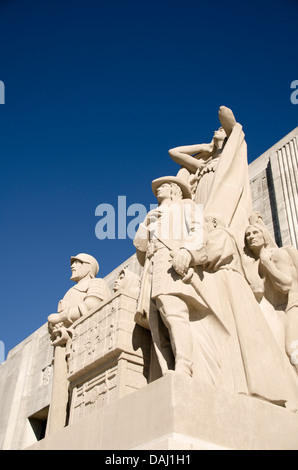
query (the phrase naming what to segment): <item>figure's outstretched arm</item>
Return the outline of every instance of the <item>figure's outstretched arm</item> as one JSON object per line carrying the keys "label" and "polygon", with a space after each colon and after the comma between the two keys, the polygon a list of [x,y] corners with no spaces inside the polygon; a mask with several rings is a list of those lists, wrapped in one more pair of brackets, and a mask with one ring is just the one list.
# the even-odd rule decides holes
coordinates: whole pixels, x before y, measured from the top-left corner
{"label": "figure's outstretched arm", "polygon": [[228,138],[236,124],[236,120],[234,115],[231,109],[224,106],[221,106],[218,113],[219,119],[222,126],[225,131]]}

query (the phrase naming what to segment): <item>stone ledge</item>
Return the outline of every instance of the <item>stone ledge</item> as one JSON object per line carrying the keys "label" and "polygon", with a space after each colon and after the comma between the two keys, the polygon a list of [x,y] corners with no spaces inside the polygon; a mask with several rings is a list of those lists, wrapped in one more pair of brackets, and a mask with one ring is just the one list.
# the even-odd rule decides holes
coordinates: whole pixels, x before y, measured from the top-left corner
{"label": "stone ledge", "polygon": [[73,424],[27,448],[29,450],[142,450],[156,449],[203,450],[218,449],[241,450],[298,450],[298,415],[290,412],[285,409],[257,399],[241,395],[234,395],[223,390],[219,391],[207,385],[172,373],[159,379],[145,387],[98,410],[83,420]]}

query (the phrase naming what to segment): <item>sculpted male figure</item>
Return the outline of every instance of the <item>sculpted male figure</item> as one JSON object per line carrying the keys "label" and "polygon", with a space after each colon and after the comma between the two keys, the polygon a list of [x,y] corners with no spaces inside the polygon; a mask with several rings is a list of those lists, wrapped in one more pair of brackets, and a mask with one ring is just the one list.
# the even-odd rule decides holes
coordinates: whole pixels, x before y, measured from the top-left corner
{"label": "sculpted male figure", "polygon": [[95,278],[98,272],[99,267],[96,259],[90,255],[81,253],[76,256],[71,257],[71,268],[72,274],[71,278],[76,284],[67,291],[64,297],[58,304],[58,313],[51,314],[48,318],[48,324],[49,332],[51,336],[52,344],[55,348],[54,357],[54,371],[52,391],[52,396],[46,434],[48,435],[58,431],[65,426],[67,419],[68,387],[66,353],[66,344],[69,338],[67,329],[79,318],[98,306],[111,295],[105,280]]}
{"label": "sculpted male figure", "polygon": [[64,297],[58,304],[58,313],[51,314],[48,318],[49,330],[52,336],[53,343],[55,346],[55,335],[58,343],[60,338],[59,331],[61,327],[70,327],[73,322],[94,308],[110,296],[110,291],[107,284],[103,279],[95,278],[99,270],[98,262],[93,256],[83,253],[78,254],[78,255],[71,257],[71,270],[72,272],[71,279],[77,284],[68,290]]}
{"label": "sculpted male figure", "polygon": [[271,237],[268,230],[260,216],[257,217],[253,216],[250,225],[245,232],[247,248],[253,253],[257,270],[257,276],[261,281],[259,292],[259,298],[262,309],[271,328],[282,350],[286,351],[291,363],[298,374],[298,363],[296,355],[298,340],[298,252],[293,246],[278,247]]}
{"label": "sculpted male figure", "polygon": [[183,282],[182,278],[187,272],[189,267],[207,261],[204,249],[201,218],[196,205],[191,199],[191,194],[187,185],[176,177],[168,176],[156,179],[152,183],[152,188],[159,204],[158,208],[153,210],[148,213],[144,222],[140,224],[134,240],[139,261],[144,267],[141,283],[138,307],[138,312],[148,318],[150,328],[154,345],[162,373],[166,374],[171,369],[188,376],[192,376],[192,337],[189,320],[190,311],[199,305],[203,308],[204,303],[192,286]]}

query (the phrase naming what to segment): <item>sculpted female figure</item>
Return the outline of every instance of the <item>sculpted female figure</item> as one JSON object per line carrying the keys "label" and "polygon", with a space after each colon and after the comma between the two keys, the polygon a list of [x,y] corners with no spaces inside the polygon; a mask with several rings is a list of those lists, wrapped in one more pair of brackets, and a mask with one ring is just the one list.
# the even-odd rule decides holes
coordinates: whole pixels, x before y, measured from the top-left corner
{"label": "sculpted female figure", "polygon": [[[190,184],[195,202],[203,204],[207,202],[215,171],[217,167],[220,156],[227,141],[228,136],[231,132],[236,122],[232,112],[227,116],[225,128],[223,126],[214,132],[213,140],[208,144],[200,144],[181,146],[169,150],[169,154],[174,161],[182,166],[176,177],[183,179],[186,183]],[[220,108],[223,112],[224,107]]]}
{"label": "sculpted female figure", "polygon": [[168,151],[174,161],[182,166],[178,173],[179,177],[187,180],[191,185],[193,198],[196,203],[204,205],[204,217],[213,217],[216,213],[223,222],[235,235],[239,234],[239,243],[243,243],[243,235],[248,223],[248,219],[252,210],[251,194],[249,181],[247,157],[247,148],[242,127],[236,120],[231,109],[221,105],[218,114],[221,127],[215,132],[211,144],[200,144],[177,147]]}

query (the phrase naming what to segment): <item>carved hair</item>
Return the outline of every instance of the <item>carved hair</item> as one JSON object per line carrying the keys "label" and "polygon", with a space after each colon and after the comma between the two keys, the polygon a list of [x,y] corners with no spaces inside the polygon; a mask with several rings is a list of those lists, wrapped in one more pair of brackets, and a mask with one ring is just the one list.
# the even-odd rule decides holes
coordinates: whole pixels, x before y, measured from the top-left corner
{"label": "carved hair", "polygon": [[253,223],[248,226],[245,231],[244,244],[244,253],[250,257],[255,259],[256,260],[258,258],[251,247],[249,245],[247,239],[247,231],[252,228],[253,229],[257,229],[261,234],[263,238],[264,242],[264,247],[273,247],[272,241],[268,231],[261,224],[257,223]]}
{"label": "carved hair", "polygon": [[258,211],[254,211],[249,218],[249,222],[251,224],[246,228],[245,235],[245,244],[246,242],[246,232],[250,227],[258,229],[262,235],[264,239],[264,241],[265,247],[269,246],[272,248],[277,248],[277,245],[274,239],[271,235],[268,229],[263,220],[262,216]]}
{"label": "carved hair", "polygon": [[170,183],[171,189],[171,200],[173,201],[183,199],[183,195],[182,190],[178,184],[174,183]]}

